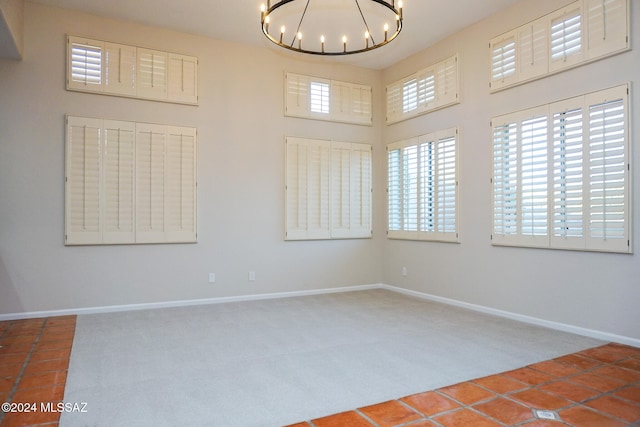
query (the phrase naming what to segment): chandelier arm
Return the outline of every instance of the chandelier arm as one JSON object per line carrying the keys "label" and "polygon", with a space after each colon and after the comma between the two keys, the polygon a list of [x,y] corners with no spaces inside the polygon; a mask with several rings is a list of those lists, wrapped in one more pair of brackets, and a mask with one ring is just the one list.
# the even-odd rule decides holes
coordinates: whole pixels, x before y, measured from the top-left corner
{"label": "chandelier arm", "polygon": [[293,47],[296,37],[299,32],[303,21],[307,11],[310,1],[311,0],[307,0],[304,10],[302,14],[297,28],[290,46]]}
{"label": "chandelier arm", "polygon": [[376,45],[375,44],[375,40],[374,40],[372,35],[365,17],[363,13],[358,0],[354,0],[361,16],[366,29],[368,34],[372,41],[372,44]]}

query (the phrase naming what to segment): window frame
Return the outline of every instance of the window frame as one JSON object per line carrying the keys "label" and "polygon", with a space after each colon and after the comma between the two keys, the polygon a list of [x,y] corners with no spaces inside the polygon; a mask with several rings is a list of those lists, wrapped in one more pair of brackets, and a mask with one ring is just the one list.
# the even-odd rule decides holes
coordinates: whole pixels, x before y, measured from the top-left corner
{"label": "window frame", "polygon": [[[630,23],[631,17],[629,0],[576,0],[576,1],[527,23],[508,31],[489,40],[489,88],[492,93],[532,81],[630,50]],[[569,17],[574,13],[578,14],[580,32],[579,50],[561,58],[554,58],[553,47],[554,47],[553,28],[554,22],[561,23],[565,17]],[[504,41],[510,37],[515,38],[515,59],[516,71],[514,75],[502,76],[495,72],[501,64],[496,53]],[[558,53],[566,52],[564,48],[573,49],[560,39],[557,44],[563,48]],[[612,8],[611,13],[607,14],[606,9],[609,4]],[[597,3],[602,3],[599,8]]]}
{"label": "window frame", "polygon": [[[416,72],[404,78],[388,84],[386,88],[386,123],[389,125],[440,109],[448,107],[459,103],[459,80],[458,55],[456,54],[437,63]],[[411,90],[407,91],[407,85],[411,85]],[[429,92],[433,96],[428,96]],[[429,90],[430,86],[434,89]]]}
{"label": "window frame", "polygon": [[285,140],[285,199],[284,238],[287,241],[373,238],[373,145],[367,144],[294,137],[288,136]]}
{"label": "window frame", "polygon": [[[390,239],[460,243],[459,206],[459,158],[460,136],[458,127],[447,129],[392,143],[387,146],[387,236]],[[445,162],[449,162],[453,152],[453,166],[441,167]],[[453,148],[446,144],[453,140]],[[453,185],[453,196],[449,193]],[[422,153],[427,149],[427,155]]]}
{"label": "window frame", "polygon": [[[624,84],[615,87],[492,118],[493,165],[492,170],[492,245],[623,253],[632,253],[632,200],[630,114],[629,108],[630,84]],[[522,184],[524,178],[521,130],[522,124],[533,118],[544,118],[546,122],[546,150],[544,205],[546,219],[545,232],[527,234],[522,226],[526,207],[522,200],[527,193]],[[612,115],[602,127],[604,142],[598,143],[590,127],[590,111],[600,106],[611,109]],[[611,229],[615,235],[597,237],[595,225],[604,214],[604,233]],[[603,169],[605,173],[600,181],[593,180]],[[597,157],[595,147],[602,151],[601,158]],[[604,193],[605,200],[599,201],[599,193]],[[608,213],[606,209],[614,209],[613,213]]]}
{"label": "window frame", "polygon": [[[292,117],[370,126],[373,124],[372,113],[373,103],[371,86],[361,84],[311,76],[289,72],[285,72],[284,79],[284,116]],[[323,88],[321,100],[314,99],[313,85],[328,87],[328,100],[324,101],[325,92]],[[314,109],[314,105],[319,102],[323,108]],[[324,108],[325,104],[329,107],[326,112]]]}

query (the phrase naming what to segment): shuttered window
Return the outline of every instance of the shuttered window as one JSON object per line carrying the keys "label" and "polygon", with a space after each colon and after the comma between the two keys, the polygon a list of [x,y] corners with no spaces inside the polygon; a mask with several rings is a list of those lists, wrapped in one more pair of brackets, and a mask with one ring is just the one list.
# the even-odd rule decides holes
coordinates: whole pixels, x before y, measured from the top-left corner
{"label": "shuttered window", "polygon": [[489,46],[491,78],[490,87],[493,92],[539,78],[629,50],[629,24],[630,0],[578,0],[564,7],[496,37],[490,40]]}
{"label": "shuttered window", "polygon": [[285,116],[366,125],[372,125],[372,92],[370,86],[291,73],[285,73]]}
{"label": "shuttered window", "polygon": [[136,57],[136,48],[124,45],[111,43],[105,43],[105,53],[104,57],[105,61],[105,74],[104,91],[107,93],[129,96],[136,96],[136,81],[135,77]]}
{"label": "shuttered window", "polygon": [[371,145],[332,141],[287,137],[286,142],[286,164],[285,195],[286,201],[285,240],[331,239],[346,238],[370,238],[372,234],[372,149]]}
{"label": "shuttered window", "polygon": [[75,39],[69,43],[69,67],[68,86],[71,88],[88,91],[102,91],[102,58],[104,46],[102,42],[85,39]]}
{"label": "shuttered window", "polygon": [[580,5],[571,6],[555,14],[558,17],[552,16],[550,26],[550,57],[552,70],[566,67],[582,60],[583,54],[583,34],[582,11]]}
{"label": "shuttered window", "polygon": [[174,127],[131,122],[96,119],[68,116],[67,121],[66,162],[66,234],[65,241],[66,245],[89,244],[196,242],[196,132],[194,128]]}
{"label": "shuttered window", "polygon": [[459,103],[458,90],[458,70],[457,55],[453,56],[430,67],[421,70],[405,78],[390,84],[386,87],[387,125],[454,104]]}
{"label": "shuttered window", "polygon": [[320,82],[314,81],[310,81],[310,109],[312,113],[330,114],[329,104],[330,100],[329,95],[329,83]]}
{"label": "shuttered window", "polygon": [[630,174],[628,100],[628,85],[618,87],[499,117],[493,119],[493,244],[618,252],[631,252],[630,217]]}
{"label": "shuttered window", "polygon": [[90,39],[68,36],[68,64],[67,89],[88,92],[95,92],[112,95],[190,104],[198,104],[197,86],[197,71],[198,61],[196,57],[183,55]]}
{"label": "shuttered window", "polygon": [[457,203],[458,186],[457,173],[457,129],[453,128],[390,144],[387,148],[388,154],[388,237],[400,239],[458,242]]}
{"label": "shuttered window", "polygon": [[514,34],[507,34],[503,39],[495,41],[491,44],[491,57],[492,71],[491,69],[492,80],[503,83],[511,76],[515,76],[516,72],[516,57],[515,53],[516,39]]}

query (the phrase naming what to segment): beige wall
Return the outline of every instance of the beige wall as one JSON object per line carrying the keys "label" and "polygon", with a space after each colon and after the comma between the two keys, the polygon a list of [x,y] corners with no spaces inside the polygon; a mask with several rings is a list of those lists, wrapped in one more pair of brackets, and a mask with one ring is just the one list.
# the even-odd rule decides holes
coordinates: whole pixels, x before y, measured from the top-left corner
{"label": "beige wall", "polygon": [[[640,90],[637,85],[640,67],[640,37],[637,25],[640,21],[640,4],[632,0],[632,51],[494,94],[488,91],[489,69],[488,40],[558,8],[571,1],[529,0],[477,24],[384,71],[385,84],[403,77],[420,68],[456,53],[460,56],[461,103],[457,106],[384,128],[384,138],[387,143],[456,125],[460,126],[460,244],[423,243],[390,241],[384,243],[385,270],[382,282],[435,295],[556,322],[633,337],[640,338],[640,238],[637,218],[640,211],[640,174],[635,173],[633,197],[636,255],[631,255],[500,247],[491,247],[491,175],[492,155],[490,123],[491,117],[630,82],[634,84],[631,100],[633,160],[637,168],[640,163],[640,150],[637,145],[640,119]],[[401,276],[402,265],[407,267],[408,277]]]}
{"label": "beige wall", "polygon": [[[636,50],[493,95],[488,94],[488,39],[559,7],[558,0],[524,0],[521,4],[457,34],[381,73],[323,61],[301,62],[297,56],[81,14],[27,3],[25,9],[25,52],[23,62],[0,59],[0,314],[320,289],[381,282],[514,313],[640,339],[640,261],[639,256],[495,247],[490,246],[490,197],[491,153],[489,119],[494,116],[635,80],[640,64],[640,53]],[[172,124],[199,128],[199,171],[198,244],[181,245],[63,247],[64,114]],[[373,143],[375,164],[374,240],[283,242],[283,141],[285,135]],[[385,143],[456,125],[461,129],[460,168],[460,244],[386,241]],[[69,92],[64,89],[66,33],[196,55],[200,60],[200,107],[195,107]],[[283,117],[283,73],[288,71],[374,85],[374,127],[363,127]],[[388,83],[458,52],[460,59],[461,104],[391,126],[384,125],[384,87]],[[632,91],[632,125],[640,123],[639,90]],[[634,209],[640,213],[640,181],[635,174]],[[640,22],[640,10],[633,0],[633,22]],[[207,284],[208,272],[217,273],[217,284]],[[249,270],[256,271],[256,282],[247,282]],[[634,27],[632,45],[640,45],[640,39]],[[640,150],[634,150],[634,164],[640,164]],[[408,268],[408,277],[401,277],[402,265]]]}
{"label": "beige wall", "polygon": [[[301,62],[271,50],[232,44],[186,34],[26,3],[25,18],[25,53],[23,62],[0,59],[0,313],[12,313],[293,291],[376,283],[381,279],[382,222],[376,223],[376,239],[310,242],[284,242],[284,139],[285,135],[370,143],[382,146],[378,128],[287,118],[283,116],[283,83],[285,71],[323,76],[377,86],[375,120],[380,121],[381,107],[380,73],[346,66]],[[177,245],[102,246],[64,247],[64,114],[198,127],[198,166],[198,244]],[[66,33],[199,56],[199,107],[195,107],[65,91]],[[377,212],[383,210],[381,184],[376,194]],[[208,284],[208,272],[216,272],[217,284]],[[248,271],[256,271],[256,282],[248,282]]]}
{"label": "beige wall", "polygon": [[23,52],[23,42],[24,0],[0,0],[0,58],[21,59]]}

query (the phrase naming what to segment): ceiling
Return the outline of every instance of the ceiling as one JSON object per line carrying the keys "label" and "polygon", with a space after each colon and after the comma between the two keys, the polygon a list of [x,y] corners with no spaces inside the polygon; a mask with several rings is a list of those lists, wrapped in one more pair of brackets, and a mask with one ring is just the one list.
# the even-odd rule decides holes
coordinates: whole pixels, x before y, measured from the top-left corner
{"label": "ceiling", "polygon": [[[31,0],[36,3],[78,10],[102,16],[133,21],[228,41],[266,47],[276,50],[284,51],[270,42],[261,34],[260,21],[260,6],[266,0],[108,0]],[[398,38],[388,45],[367,53],[330,59],[337,61],[374,69],[383,69],[486,17],[521,0],[404,0],[404,27]],[[344,4],[352,7],[351,1],[344,0]],[[326,0],[311,0],[311,4]],[[285,51],[289,55],[301,54]],[[367,0],[358,0],[362,3]]]}

